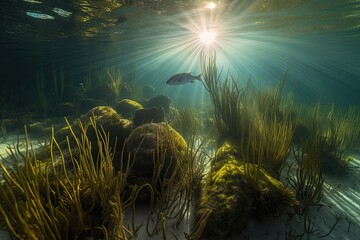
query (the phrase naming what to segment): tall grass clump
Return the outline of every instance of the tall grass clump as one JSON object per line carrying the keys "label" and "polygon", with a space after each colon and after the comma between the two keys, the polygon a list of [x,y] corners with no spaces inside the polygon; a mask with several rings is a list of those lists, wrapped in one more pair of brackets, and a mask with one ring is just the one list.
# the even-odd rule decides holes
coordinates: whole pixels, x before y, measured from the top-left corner
{"label": "tall grass clump", "polygon": [[256,164],[266,170],[272,176],[279,179],[282,170],[290,153],[293,130],[292,124],[287,115],[283,115],[284,121],[279,122],[275,116],[272,120],[265,119],[265,115],[257,121],[250,124],[249,129],[248,139],[240,144],[242,147],[242,152],[247,154],[243,158],[246,162],[250,162]]}
{"label": "tall grass clump", "polygon": [[210,95],[214,105],[214,117],[217,128],[222,138],[226,140],[230,138],[236,141],[242,152],[246,152],[250,159],[243,159],[244,161],[253,163],[262,167],[274,177],[279,177],[282,168],[289,154],[292,140],[293,129],[291,104],[285,103],[282,93],[285,80],[285,76],[280,79],[276,87],[265,89],[256,89],[251,87],[249,81],[245,86],[241,88],[238,80],[236,80],[228,73],[224,79],[221,78],[221,71],[219,74],[216,64],[216,56],[215,54],[207,59],[203,55],[201,59],[202,73],[204,80],[203,82]]}
{"label": "tall grass clump", "polygon": [[38,72],[37,74],[36,83],[36,87],[35,91],[36,93],[34,101],[34,105],[39,107],[39,109],[45,117],[47,116],[48,112],[49,104],[46,93],[45,78],[44,73],[42,72]]}
{"label": "tall grass clump", "polygon": [[279,180],[282,169],[288,157],[292,140],[293,128],[291,112],[285,103],[282,94],[285,78],[281,78],[277,86],[266,90],[252,88],[249,81],[241,88],[238,80],[232,77],[229,72],[224,79],[218,71],[216,64],[216,54],[206,59],[203,54],[201,60],[203,83],[209,93],[214,106],[214,114],[215,124],[220,135],[219,141],[220,145],[210,163],[210,170],[203,187],[198,214],[198,224],[190,238],[197,238],[202,232],[210,239],[219,239],[239,230],[246,225],[247,220],[251,217],[261,217],[270,214],[277,214],[289,207],[295,207],[298,203],[290,189],[283,185]]}
{"label": "tall grass clump", "polygon": [[[189,144],[180,149],[176,142],[174,135],[170,132],[175,130],[165,125],[163,129],[156,132],[156,144],[152,152],[153,169],[151,178],[145,185],[146,189],[150,189],[150,208],[148,218],[146,224],[146,230],[149,236],[153,236],[161,232],[165,238],[168,231],[167,227],[172,226],[177,227],[185,218],[190,213],[190,209],[194,202],[200,188],[200,183],[204,174],[206,156],[201,150],[201,146],[196,146],[196,137],[194,136],[189,140]],[[148,140],[145,136],[138,147],[147,146]]]}
{"label": "tall grass clump", "polygon": [[59,104],[63,102],[64,98],[64,94],[65,82],[64,72],[60,70],[58,71],[57,72],[54,66],[52,72],[52,77],[53,87],[55,95],[55,104]]}
{"label": "tall grass clump", "polygon": [[[126,184],[129,165],[122,166],[122,171],[115,172],[112,164],[115,150],[109,147],[109,134],[97,127],[95,121],[91,120],[90,127],[96,131],[96,142],[90,142],[87,136],[85,127],[79,123],[81,134],[76,135],[70,126],[71,134],[76,143],[73,148],[67,136],[67,149],[61,149],[52,132],[52,137],[50,143],[50,155],[48,160],[44,161],[37,159],[36,154],[26,134],[25,138],[25,153],[15,154],[11,157],[18,158],[18,162],[9,167],[0,162],[0,166],[3,172],[3,180],[0,186],[0,221],[5,224],[12,238],[18,239],[126,239],[133,234],[125,228],[123,221],[123,213],[130,203],[125,204],[121,196]],[[97,145],[99,149],[97,156],[93,157],[91,151],[92,145]]]}
{"label": "tall grass clump", "polygon": [[198,130],[201,126],[201,122],[198,115],[195,110],[196,109],[188,108],[177,108],[174,113],[173,119],[171,120],[171,124],[175,129],[180,132],[185,139],[186,140],[190,140],[197,132],[197,128]]}
{"label": "tall grass clump", "polygon": [[109,88],[114,96],[116,102],[117,101],[118,101],[120,97],[121,90],[122,84],[122,76],[119,68],[111,67],[106,69],[106,75],[107,75],[109,80],[107,84],[108,84]]}
{"label": "tall grass clump", "polygon": [[308,135],[317,135],[318,139],[321,163],[324,173],[333,174],[337,176],[345,173],[348,171],[348,167],[353,157],[353,152],[359,141],[360,127],[359,129],[360,121],[360,113],[359,108],[350,106],[347,110],[340,107],[335,108],[334,104],[327,106],[322,106],[319,102],[316,105],[309,109],[310,108],[303,109],[300,114],[302,118],[304,127],[308,130]]}
{"label": "tall grass clump", "polygon": [[293,152],[295,157],[297,166],[295,172],[292,168],[292,164],[289,168],[287,176],[287,179],[295,191],[296,193],[296,197],[300,203],[296,209],[297,213],[301,215],[307,212],[310,206],[317,203],[321,200],[323,187],[324,179],[322,172],[320,153],[319,139],[316,133],[309,139],[302,141],[301,145],[293,148]]}
{"label": "tall grass clump", "polygon": [[222,71],[218,71],[216,64],[216,54],[215,54],[207,59],[204,54],[201,57],[201,70],[203,78],[203,83],[209,93],[214,106],[214,118],[215,124],[222,138],[227,138],[231,137],[236,138],[241,138],[243,135],[243,126],[248,124],[246,109],[242,104],[242,101],[244,94],[246,88],[241,88],[236,79],[229,73],[226,75],[225,79],[222,79]]}

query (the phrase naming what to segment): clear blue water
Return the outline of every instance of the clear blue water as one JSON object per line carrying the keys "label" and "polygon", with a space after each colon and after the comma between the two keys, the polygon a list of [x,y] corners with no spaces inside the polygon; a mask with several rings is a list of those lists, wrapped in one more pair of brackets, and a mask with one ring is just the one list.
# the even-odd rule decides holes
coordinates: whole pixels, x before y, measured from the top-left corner
{"label": "clear blue water", "polygon": [[[64,101],[74,100],[67,91],[76,88],[90,76],[97,79],[99,70],[113,66],[120,68],[125,81],[127,76],[134,75],[140,85],[152,85],[157,93],[169,96],[175,105],[187,107],[206,101],[210,104],[208,93],[200,82],[190,83],[178,86],[171,86],[164,84],[172,75],[182,72],[200,73],[200,55],[216,53],[218,66],[243,81],[251,79],[256,86],[265,87],[275,84],[286,73],[285,91],[293,91],[297,102],[312,103],[319,101],[347,106],[360,104],[360,2],[356,0],[230,0],[216,1],[217,5],[213,10],[206,7],[209,1],[193,0],[151,0],[106,1],[92,0],[0,0],[0,135],[5,143],[10,143],[11,139],[5,137],[4,119],[12,116],[9,112],[33,111],[39,102],[37,88],[40,72],[44,80],[44,91],[48,100],[54,97],[53,74],[61,72],[64,77]],[[339,195],[331,196],[332,182],[324,190],[332,205],[326,211],[339,210],[347,212],[346,219],[334,231],[336,237],[345,235],[348,240],[359,233],[358,199],[356,193],[359,187],[359,178],[344,183]],[[358,175],[359,151],[357,147],[356,158],[351,164],[351,177]],[[202,42],[203,31],[211,32],[210,39],[214,36],[213,43]],[[315,215],[319,219],[315,226],[332,225],[319,217],[318,210]],[[271,226],[264,236],[275,230]],[[295,225],[302,228],[302,222],[298,225],[295,218]],[[274,225],[281,228],[284,223]],[[106,95],[97,97],[106,99]],[[3,143],[0,150],[5,148]]]}
{"label": "clear blue water", "polygon": [[[199,58],[201,52],[210,53],[216,51],[218,58],[218,65],[242,80],[252,79],[256,85],[265,86],[276,84],[279,78],[287,72],[286,90],[292,90],[299,101],[314,102],[319,100],[347,105],[357,105],[360,101],[360,2],[355,0],[259,1],[219,1],[216,8],[208,9],[205,1],[161,1],[130,1],[133,5],[116,8],[119,1],[109,1],[103,5],[90,1],[20,1],[1,0],[1,90],[2,102],[12,102],[20,106],[32,101],[33,96],[28,90],[33,88],[38,72],[43,71],[46,76],[51,76],[53,69],[59,69],[64,73],[66,84],[75,85],[83,81],[84,76],[95,69],[114,65],[120,68],[124,76],[134,72],[140,84],[150,84],[160,93],[171,96],[174,101],[195,103],[202,100],[207,94],[204,88],[199,82],[180,86],[169,86],[165,84],[166,80],[175,73],[184,72],[200,73]],[[199,38],[199,34],[204,30],[216,32],[215,40],[212,44],[204,45]]]}

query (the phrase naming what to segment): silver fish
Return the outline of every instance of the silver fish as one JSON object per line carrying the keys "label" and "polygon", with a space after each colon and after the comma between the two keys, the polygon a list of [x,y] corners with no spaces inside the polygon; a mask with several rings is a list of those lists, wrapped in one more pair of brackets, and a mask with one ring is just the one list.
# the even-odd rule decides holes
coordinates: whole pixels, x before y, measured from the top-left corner
{"label": "silver fish", "polygon": [[201,82],[201,74],[197,75],[199,76],[194,76],[190,73],[180,73],[173,76],[168,80],[167,80],[166,84],[171,85],[180,85],[191,82],[193,83],[195,79],[196,80],[200,80]]}

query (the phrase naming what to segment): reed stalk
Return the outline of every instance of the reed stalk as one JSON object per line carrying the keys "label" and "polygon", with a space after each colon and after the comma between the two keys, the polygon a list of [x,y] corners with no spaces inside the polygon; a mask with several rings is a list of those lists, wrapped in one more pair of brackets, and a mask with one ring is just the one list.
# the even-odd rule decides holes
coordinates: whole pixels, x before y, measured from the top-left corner
{"label": "reed stalk", "polygon": [[296,149],[298,150],[293,149],[293,152],[298,166],[297,166],[295,174],[292,171],[290,166],[287,176],[288,181],[295,190],[296,196],[300,203],[296,209],[297,213],[301,215],[307,212],[310,206],[314,204],[319,202],[322,196],[322,191],[324,180],[322,173],[320,154],[319,139],[317,135],[314,135],[310,140],[302,142],[301,146]]}
{"label": "reed stalk", "polygon": [[[92,118],[90,125],[96,133],[96,142],[90,142],[86,135],[86,130],[80,123],[81,134],[76,136],[69,123],[70,132],[76,143],[75,147],[70,144],[69,137],[67,137],[67,149],[62,149],[56,141],[53,130],[50,145],[50,153],[49,160],[43,161],[38,160],[30,142],[25,134],[25,154],[19,151],[10,157],[15,158],[22,158],[11,167],[6,166],[0,161],[0,166],[3,172],[3,181],[0,185],[0,213],[1,220],[6,226],[11,236],[15,239],[83,239],[87,238],[104,239],[127,239],[129,232],[123,224],[124,218],[123,212],[131,204],[124,204],[121,195],[125,188],[129,167],[129,161],[119,172],[115,172],[112,163],[115,149],[111,149],[109,145],[109,134],[98,128]],[[94,160],[91,150],[93,144],[97,144],[99,149],[97,156]]]}

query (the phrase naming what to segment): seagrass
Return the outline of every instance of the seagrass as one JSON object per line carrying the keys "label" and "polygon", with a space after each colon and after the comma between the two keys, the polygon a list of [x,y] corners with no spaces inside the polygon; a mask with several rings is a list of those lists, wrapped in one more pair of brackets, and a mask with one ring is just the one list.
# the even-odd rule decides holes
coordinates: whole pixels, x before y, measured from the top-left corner
{"label": "seagrass", "polygon": [[[124,206],[121,194],[125,187],[129,164],[124,165],[121,172],[115,172],[112,163],[115,149],[109,148],[109,134],[98,128],[93,119],[88,127],[94,128],[96,135],[96,143],[90,142],[86,135],[86,129],[79,123],[81,131],[80,136],[76,135],[69,124],[71,134],[76,143],[76,148],[71,145],[67,136],[68,149],[61,149],[54,136],[53,130],[50,144],[50,155],[48,160],[38,160],[25,131],[25,154],[20,153],[12,156],[16,158],[21,157],[12,167],[8,167],[1,163],[4,181],[0,185],[0,203],[1,221],[5,223],[10,234],[15,239],[71,239],[82,238],[127,239],[130,233],[123,224],[124,218],[123,213],[124,209],[130,206],[131,200]],[[92,144],[97,144],[99,149],[95,160],[91,153]]]}

